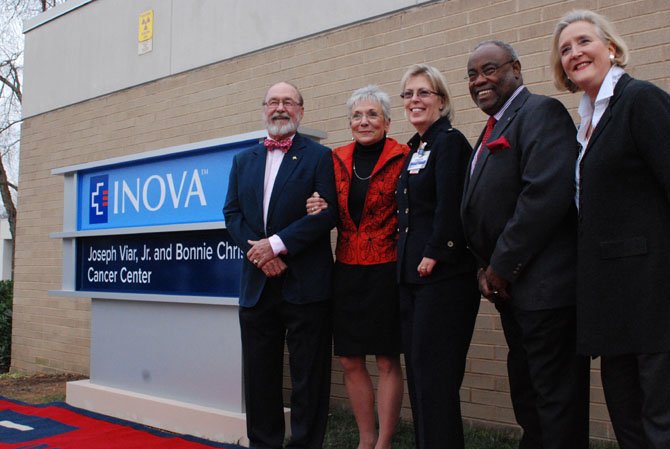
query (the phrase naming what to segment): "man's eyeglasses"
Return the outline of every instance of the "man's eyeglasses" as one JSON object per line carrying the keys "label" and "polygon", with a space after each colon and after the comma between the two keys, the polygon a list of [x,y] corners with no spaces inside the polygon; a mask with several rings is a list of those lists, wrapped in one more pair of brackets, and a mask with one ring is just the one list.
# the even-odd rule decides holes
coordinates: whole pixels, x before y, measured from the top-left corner
{"label": "man's eyeglasses", "polygon": [[382,118],[381,114],[378,113],[374,111],[370,111],[366,113],[356,113],[352,114],[351,119],[351,123],[356,123],[361,122],[364,117],[369,121],[374,121],[378,120]]}
{"label": "man's eyeglasses", "polygon": [[301,106],[303,104],[291,99],[271,99],[263,103],[263,105],[271,109],[277,109],[281,103],[286,108],[293,108],[297,106]]}
{"label": "man's eyeglasses", "polygon": [[[433,95],[442,97],[443,95],[437,92],[425,89],[419,89],[415,94],[421,99],[426,99]],[[411,100],[415,93],[413,90],[406,90],[400,94],[400,97],[405,100]]]}
{"label": "man's eyeglasses", "polygon": [[464,79],[468,80],[470,82],[474,82],[480,75],[485,78],[489,78],[496,74],[499,69],[508,64],[513,63],[517,60],[514,59],[497,66],[493,65],[489,65],[480,71],[470,70],[467,74]]}

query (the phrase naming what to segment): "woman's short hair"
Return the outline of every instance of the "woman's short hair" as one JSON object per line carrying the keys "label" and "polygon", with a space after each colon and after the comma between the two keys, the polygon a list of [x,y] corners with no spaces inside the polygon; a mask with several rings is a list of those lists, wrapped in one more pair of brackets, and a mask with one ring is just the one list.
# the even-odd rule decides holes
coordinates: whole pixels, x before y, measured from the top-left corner
{"label": "woman's short hair", "polygon": [[390,122],[391,118],[390,116],[391,112],[391,101],[389,95],[383,91],[376,85],[368,85],[354,91],[346,103],[348,113],[348,117],[351,121],[352,116],[352,112],[355,106],[364,101],[368,101],[376,103],[380,105],[386,122]]}
{"label": "woman's short hair", "polygon": [[408,80],[416,76],[423,75],[427,77],[431,84],[434,91],[438,93],[444,100],[444,107],[441,112],[441,116],[446,116],[450,121],[453,120],[454,115],[446,80],[444,76],[439,70],[432,66],[425,64],[415,64],[408,68],[401,80],[401,92],[404,92]]}
{"label": "woman's short hair", "polygon": [[578,86],[568,79],[561,62],[561,55],[558,47],[560,35],[565,28],[569,25],[576,22],[583,21],[593,24],[599,37],[607,44],[614,44],[615,50],[613,64],[623,67],[627,65],[629,58],[629,51],[625,42],[622,38],[615,30],[611,22],[605,17],[599,14],[589,10],[573,10],[564,15],[556,25],[553,36],[553,43],[551,51],[550,62],[554,77],[554,84],[560,90],[568,90],[571,92],[575,92],[579,90]]}

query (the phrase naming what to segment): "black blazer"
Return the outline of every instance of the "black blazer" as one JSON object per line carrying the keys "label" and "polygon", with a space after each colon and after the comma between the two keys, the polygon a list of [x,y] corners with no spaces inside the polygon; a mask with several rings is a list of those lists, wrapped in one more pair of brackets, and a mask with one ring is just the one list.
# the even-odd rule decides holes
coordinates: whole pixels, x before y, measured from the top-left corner
{"label": "black blazer", "polygon": [[594,130],[581,163],[579,230],[578,299],[578,349],[585,354],[600,355],[665,352],[670,351],[670,176],[670,95],[650,83],[633,79],[625,73],[617,83],[608,107]]}
{"label": "black blazer", "polygon": [[510,146],[493,154],[485,147],[473,174],[467,178],[461,213],[469,245],[482,267],[491,265],[496,272],[510,282],[512,305],[524,310],[542,310],[575,304],[576,264],[576,212],[574,202],[574,173],[577,150],[575,126],[565,107],[557,99],[533,94],[524,88],[496,124],[488,140],[489,143],[504,136]]}
{"label": "black blazer", "polygon": [[[288,254],[281,256],[288,266],[283,283],[283,300],[299,304],[326,300],[330,298],[331,271],[333,260],[330,242],[330,231],[336,224],[337,210],[331,150],[296,133],[291,147],[284,157],[279,169],[274,185],[268,211],[266,235],[263,220],[263,202],[266,149],[261,143],[236,155],[233,160],[225,205],[223,210],[227,229],[235,242],[245,253],[250,249],[247,240],[257,240],[276,234],[280,237],[288,250]],[[259,299],[267,279],[263,272],[245,258],[242,269],[240,299],[240,306],[253,307]],[[316,190],[330,206],[317,215],[307,215],[305,211],[305,201]]]}
{"label": "black blazer", "polygon": [[[459,212],[467,163],[472,151],[471,147],[461,132],[453,128],[447,117],[442,117],[432,125],[421,138],[417,133],[408,143],[411,150],[397,184],[396,196],[398,207],[398,282],[421,284],[439,281],[461,274],[476,271],[475,263],[466,246]],[[407,165],[418,148],[421,141],[426,142],[425,151],[431,151],[426,166],[416,174],[408,174]],[[437,263],[431,275],[425,278],[420,278],[416,269],[423,256],[435,259]]]}

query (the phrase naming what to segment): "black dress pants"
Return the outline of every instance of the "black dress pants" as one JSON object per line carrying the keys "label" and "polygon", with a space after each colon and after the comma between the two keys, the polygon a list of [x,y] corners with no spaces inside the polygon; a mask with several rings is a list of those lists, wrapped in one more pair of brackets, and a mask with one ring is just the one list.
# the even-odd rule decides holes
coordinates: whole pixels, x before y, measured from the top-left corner
{"label": "black dress pants", "polygon": [[281,284],[276,280],[268,282],[257,305],[250,308],[240,307],[239,313],[242,343],[247,432],[251,448],[264,449],[282,449],[285,431],[282,392],[284,343],[288,348],[292,390],[290,402],[291,410],[291,440],[286,444],[286,449],[321,449],[323,444],[329,408],[331,348],[330,302],[326,301],[299,305],[288,303],[281,300]]}
{"label": "black dress pants", "polygon": [[621,449],[670,449],[670,366],[670,352],[650,354],[633,354],[601,357],[601,373],[606,402],[617,440]]}
{"label": "black dress pants", "polygon": [[465,369],[466,357],[472,336],[480,302],[480,295],[474,273],[428,284],[400,284],[400,307],[403,347],[415,433],[416,449],[464,449],[464,440],[460,401],[460,391]]}
{"label": "black dress pants", "polygon": [[576,311],[574,306],[540,311],[523,311],[506,304],[497,304],[509,350],[507,363],[511,397],[516,419],[524,431],[519,449],[588,449],[588,423],[590,359],[576,354]]}

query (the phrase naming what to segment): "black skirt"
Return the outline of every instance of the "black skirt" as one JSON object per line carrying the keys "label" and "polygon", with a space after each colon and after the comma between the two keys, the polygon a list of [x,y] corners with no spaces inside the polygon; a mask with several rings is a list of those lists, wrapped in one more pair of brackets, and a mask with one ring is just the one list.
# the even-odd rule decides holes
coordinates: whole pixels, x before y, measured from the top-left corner
{"label": "black skirt", "polygon": [[373,265],[347,265],[339,262],[335,264],[333,283],[334,354],[340,356],[383,355],[397,355],[401,353],[398,289],[396,281],[396,262]]}

